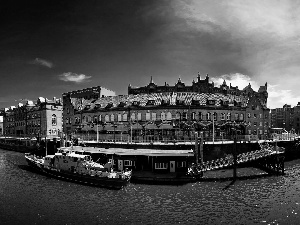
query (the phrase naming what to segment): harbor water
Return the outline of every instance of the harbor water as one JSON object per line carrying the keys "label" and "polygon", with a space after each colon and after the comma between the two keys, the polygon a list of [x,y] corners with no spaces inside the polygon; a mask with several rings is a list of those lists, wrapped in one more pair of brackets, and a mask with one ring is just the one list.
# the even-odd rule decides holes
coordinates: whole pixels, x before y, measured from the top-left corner
{"label": "harbor water", "polygon": [[54,179],[35,173],[28,169],[23,153],[0,150],[0,224],[299,224],[300,218],[300,159],[285,163],[286,174],[282,176],[275,176],[245,180],[238,180],[233,184],[229,181],[192,183],[181,186],[155,185],[130,184],[122,190],[112,190],[88,186]]}

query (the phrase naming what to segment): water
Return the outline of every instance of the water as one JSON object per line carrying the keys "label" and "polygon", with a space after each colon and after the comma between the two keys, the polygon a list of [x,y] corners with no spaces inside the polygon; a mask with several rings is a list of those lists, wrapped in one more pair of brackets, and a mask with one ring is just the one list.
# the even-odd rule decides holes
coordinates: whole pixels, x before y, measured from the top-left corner
{"label": "water", "polygon": [[77,184],[45,177],[27,170],[26,163],[22,153],[0,150],[0,224],[299,224],[300,218],[300,159],[286,163],[286,175],[248,180],[236,181],[232,186],[229,181],[223,182],[208,182],[189,184],[181,186],[138,185],[133,183],[121,190],[111,190]]}

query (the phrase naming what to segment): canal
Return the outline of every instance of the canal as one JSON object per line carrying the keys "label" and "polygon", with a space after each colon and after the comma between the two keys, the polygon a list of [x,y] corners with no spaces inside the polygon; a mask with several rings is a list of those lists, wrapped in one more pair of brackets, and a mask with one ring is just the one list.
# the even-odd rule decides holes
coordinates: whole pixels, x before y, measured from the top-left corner
{"label": "canal", "polygon": [[236,181],[232,186],[229,181],[223,182],[209,182],[195,183],[179,186],[140,185],[132,184],[121,190],[111,190],[87,186],[53,179],[32,172],[27,168],[23,153],[8,151],[0,149],[0,218],[1,224],[180,224],[298,224],[300,220],[300,159],[285,163],[286,175],[247,180]]}

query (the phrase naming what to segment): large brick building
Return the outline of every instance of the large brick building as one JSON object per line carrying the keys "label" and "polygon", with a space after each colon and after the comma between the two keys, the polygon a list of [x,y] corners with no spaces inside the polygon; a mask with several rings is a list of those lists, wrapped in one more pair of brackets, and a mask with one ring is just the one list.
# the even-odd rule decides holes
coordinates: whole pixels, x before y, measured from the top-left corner
{"label": "large brick building", "polygon": [[296,106],[292,107],[291,106],[291,105],[284,104],[282,108],[271,109],[271,124],[272,128],[283,128],[287,131],[294,131],[299,134],[300,130],[300,101]]}
{"label": "large brick building", "polygon": [[85,97],[87,92],[81,89],[81,96],[77,96],[73,94],[67,93],[63,95],[64,107],[64,126],[64,130],[69,134],[78,135],[94,135],[98,131],[100,139],[124,139],[129,138],[137,141],[148,140],[159,140],[188,139],[192,136],[194,131],[203,131],[206,137],[211,137],[213,133],[215,138],[220,138],[229,137],[232,133],[232,125],[236,126],[239,134],[248,135],[268,135],[270,123],[269,110],[267,107],[267,84],[261,86],[257,92],[253,90],[250,84],[241,91],[236,87],[228,86],[225,81],[219,87],[215,87],[213,82],[210,84],[208,74],[204,80],[201,79],[199,74],[197,82],[193,81],[192,86],[187,86],[179,79],[175,86],[170,86],[166,84],[163,86],[156,85],[151,78],[150,82],[147,86],[143,87],[134,88],[129,85],[128,90],[128,95],[111,96],[93,95],[86,95],[90,97]]}
{"label": "large brick building", "polygon": [[6,108],[3,113],[4,117],[3,125],[4,129],[4,135],[12,137],[40,137],[55,138],[60,137],[62,130],[62,104],[60,99],[56,99],[50,100],[40,97],[35,103],[32,101],[27,101],[26,104],[19,103],[18,106],[11,106],[10,108]]}

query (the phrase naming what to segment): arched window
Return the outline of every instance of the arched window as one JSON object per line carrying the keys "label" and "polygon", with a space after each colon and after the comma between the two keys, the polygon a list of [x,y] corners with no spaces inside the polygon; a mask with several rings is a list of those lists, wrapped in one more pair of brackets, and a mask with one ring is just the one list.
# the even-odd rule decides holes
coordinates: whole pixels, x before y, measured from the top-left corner
{"label": "arched window", "polygon": [[135,113],[132,113],[131,116],[131,121],[135,121],[136,120],[136,116]]}
{"label": "arched window", "polygon": [[52,116],[52,126],[58,125],[57,124],[57,117],[54,113]]}
{"label": "arched window", "polygon": [[109,122],[109,115],[105,115],[105,122]]}
{"label": "arched window", "polygon": [[244,114],[242,112],[240,115],[240,119],[239,117],[240,121],[244,121]]}
{"label": "arched window", "polygon": [[172,116],[171,112],[167,112],[167,120],[172,120]]}
{"label": "arched window", "polygon": [[176,115],[176,120],[180,120],[181,119],[181,115],[180,112],[177,112]]}
{"label": "arched window", "polygon": [[166,115],[165,112],[161,112],[160,118],[161,116],[161,120],[165,120],[166,119]]}

